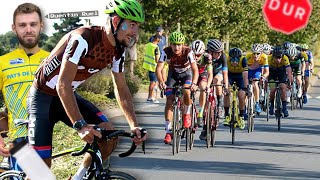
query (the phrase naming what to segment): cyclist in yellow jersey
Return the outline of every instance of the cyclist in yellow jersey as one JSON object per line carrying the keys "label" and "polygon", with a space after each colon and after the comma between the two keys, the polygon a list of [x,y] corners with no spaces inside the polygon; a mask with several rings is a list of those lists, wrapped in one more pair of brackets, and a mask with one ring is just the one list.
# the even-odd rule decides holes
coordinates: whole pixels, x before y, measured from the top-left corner
{"label": "cyclist in yellow jersey", "polygon": [[[252,53],[247,54],[246,57],[248,62],[248,66],[243,70],[248,71],[244,73],[244,77],[245,87],[247,87],[249,78],[250,79],[257,79],[255,80],[262,79],[263,81],[267,78],[269,74],[269,67],[268,62],[267,55],[263,53],[263,46],[257,43],[252,46]],[[255,111],[260,114],[262,110],[259,104],[259,97],[260,93],[258,81],[254,81],[253,84],[253,92],[256,104],[255,105]]]}
{"label": "cyclist in yellow jersey", "polygon": [[[39,48],[38,44],[40,39],[40,33],[43,28],[43,23],[40,9],[36,5],[29,3],[25,3],[18,6],[14,12],[12,29],[17,36],[19,43],[19,47],[13,51],[0,57],[0,88],[3,94],[5,104],[8,110],[8,129],[9,131],[8,136],[18,142],[27,137],[27,127],[15,127],[13,121],[16,119],[27,119],[28,117],[26,105],[26,98],[33,81],[35,72],[37,69],[41,61],[49,55],[49,53]],[[10,154],[1,136],[0,139],[0,155],[7,157]],[[16,164],[14,158],[10,157],[10,164],[13,169],[20,169]]]}
{"label": "cyclist in yellow jersey", "polygon": [[[293,80],[292,73],[292,71],[288,57],[284,54],[284,52],[282,48],[278,46],[274,48],[273,53],[273,54],[268,56],[269,67],[270,71],[269,78],[270,83],[272,81],[278,80],[282,82],[286,81],[287,78],[291,84]],[[287,108],[287,99],[286,95],[287,95],[286,91],[288,87],[285,83],[281,83],[280,85],[281,93],[282,107],[282,111],[284,115],[284,117],[288,117],[289,115]],[[269,85],[272,87],[270,93],[270,103],[269,114],[272,115],[274,114],[274,105],[275,93],[276,89],[274,84]]]}
{"label": "cyclist in yellow jersey", "polygon": [[303,92],[303,103],[306,104],[307,102],[307,95],[306,95],[308,90],[309,82],[309,76],[310,78],[314,67],[313,54],[309,49],[309,46],[306,44],[302,44],[301,47],[301,51],[307,55],[308,59],[304,61],[306,62],[305,74],[305,86]]}
{"label": "cyclist in yellow jersey", "polygon": [[[240,90],[238,91],[239,107],[240,112],[239,113],[239,117],[240,117],[238,125],[240,129],[244,129],[245,127],[244,114],[245,116],[245,89],[243,77],[244,68],[247,67],[247,60],[245,56],[242,56],[242,50],[239,48],[231,48],[229,52],[229,56],[227,61],[228,65],[228,75],[229,85],[232,86],[234,82],[235,82],[237,86]],[[231,96],[227,95],[224,98],[225,119],[223,123],[225,126],[229,126],[230,124],[229,110],[230,106],[230,97]]]}

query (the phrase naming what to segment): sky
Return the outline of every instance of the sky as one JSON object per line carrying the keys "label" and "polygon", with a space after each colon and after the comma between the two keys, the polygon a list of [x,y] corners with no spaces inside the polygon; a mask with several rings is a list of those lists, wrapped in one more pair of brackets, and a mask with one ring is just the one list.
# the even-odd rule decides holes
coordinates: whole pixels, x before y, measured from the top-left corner
{"label": "sky", "polygon": [[88,17],[82,17],[79,19],[83,19],[80,23],[85,24],[85,19],[89,19],[93,25],[105,25],[106,16],[104,12],[106,5],[107,0],[47,0],[28,0],[30,1],[22,0],[2,0],[2,4],[0,7],[0,34],[4,34],[11,30],[11,26],[13,22],[13,14],[18,5],[28,2],[37,5],[41,9],[44,22],[45,26],[44,33],[50,36],[55,32],[54,28],[52,27],[55,22],[59,24],[62,22],[58,19],[53,19],[45,18],[45,15],[48,15],[50,13],[62,13],[69,12],[92,11],[97,11],[98,16]]}

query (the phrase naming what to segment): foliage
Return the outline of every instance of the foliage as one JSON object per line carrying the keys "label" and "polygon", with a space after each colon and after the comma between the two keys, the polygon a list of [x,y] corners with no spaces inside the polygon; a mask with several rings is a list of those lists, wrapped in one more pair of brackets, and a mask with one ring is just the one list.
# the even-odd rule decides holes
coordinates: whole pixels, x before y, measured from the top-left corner
{"label": "foliage", "polygon": [[115,107],[117,103],[115,99],[111,99],[107,97],[103,94],[97,94],[89,91],[85,91],[77,90],[78,93],[83,97],[89,101],[93,104],[95,105],[100,109],[113,108]]}

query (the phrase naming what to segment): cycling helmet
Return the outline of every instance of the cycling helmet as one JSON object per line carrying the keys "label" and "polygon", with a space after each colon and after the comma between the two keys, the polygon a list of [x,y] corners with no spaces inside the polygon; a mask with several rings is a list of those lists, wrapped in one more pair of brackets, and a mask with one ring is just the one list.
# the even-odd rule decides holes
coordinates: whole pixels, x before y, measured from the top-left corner
{"label": "cycling helmet", "polygon": [[264,43],[263,46],[263,52],[266,54],[270,54],[271,50],[272,50],[271,45],[267,44],[269,43]]}
{"label": "cycling helmet", "polygon": [[281,56],[282,57],[284,53],[283,49],[279,46],[275,46],[277,47],[274,47],[272,56],[273,55],[275,57],[280,57]]}
{"label": "cycling helmet", "polygon": [[142,23],[145,21],[145,17],[143,9],[139,2],[138,2],[135,0],[112,0],[107,4],[105,12],[106,14],[110,14],[114,13],[118,14],[121,18],[130,20]]}
{"label": "cycling helmet", "polygon": [[218,52],[223,50],[223,48],[222,44],[219,40],[215,39],[211,39],[208,41],[207,48],[207,49],[214,52]]}
{"label": "cycling helmet", "polygon": [[251,49],[253,53],[259,53],[263,52],[263,46],[261,44],[257,43],[255,43],[254,45],[253,43],[252,49]]}
{"label": "cycling helmet", "polygon": [[193,50],[194,54],[199,55],[204,53],[205,51],[205,45],[203,41],[199,40],[196,40],[192,43],[191,48]]}
{"label": "cycling helmet", "polygon": [[175,32],[171,33],[169,37],[169,41],[170,43],[179,44],[184,44],[185,40],[185,36],[180,32]]}
{"label": "cycling helmet", "polygon": [[302,50],[308,50],[309,48],[310,47],[306,44],[303,44],[300,46]]}
{"label": "cycling helmet", "polygon": [[295,47],[293,47],[289,48],[286,52],[286,55],[290,56],[288,57],[293,57],[297,55],[298,51]]}
{"label": "cycling helmet", "polygon": [[231,50],[230,48],[229,55],[231,57],[241,57],[242,55],[242,50],[239,48],[232,48]]}
{"label": "cycling helmet", "polygon": [[288,49],[293,46],[292,45],[290,42],[286,41],[287,42],[284,42],[283,47],[284,49]]}

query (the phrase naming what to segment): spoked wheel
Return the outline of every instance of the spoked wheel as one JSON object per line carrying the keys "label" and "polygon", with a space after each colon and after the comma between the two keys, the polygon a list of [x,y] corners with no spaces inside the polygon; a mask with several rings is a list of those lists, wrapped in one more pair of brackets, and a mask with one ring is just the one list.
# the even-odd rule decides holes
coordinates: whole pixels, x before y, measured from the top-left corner
{"label": "spoked wheel", "polygon": [[280,97],[281,95],[279,90],[277,90],[276,95],[276,118],[278,125],[278,131],[280,131],[281,125],[281,118],[282,114],[281,105],[281,97]]}
{"label": "spoked wheel", "polygon": [[18,180],[25,180],[26,176],[26,174],[20,171],[12,170],[8,170],[10,171],[6,171],[0,174],[0,179],[3,180],[17,179]]}
{"label": "spoked wheel", "polygon": [[253,112],[253,107],[252,98],[251,96],[248,100],[248,112],[247,110],[248,114],[247,127],[248,132],[249,134],[252,130],[252,126]]}
{"label": "spoked wheel", "polygon": [[211,124],[210,129],[211,132],[210,145],[213,147],[215,143],[216,132],[219,120],[218,115],[219,112],[217,111],[219,111],[217,106],[216,105],[214,109],[213,109],[212,105],[210,109],[211,113],[211,119],[210,117],[211,121],[210,119]]}
{"label": "spoked wheel", "polygon": [[212,115],[211,110],[211,102],[209,102],[207,103],[206,112],[205,118],[206,132],[206,144],[208,149],[210,147],[211,137],[211,132],[212,134],[211,130],[212,122],[211,124],[212,120],[211,122]]}
{"label": "spoked wheel", "polygon": [[177,127],[178,131],[177,129],[176,145],[176,153],[179,153],[180,152],[181,142],[183,130],[184,131],[186,130],[182,128],[182,119],[179,119],[178,124],[177,122]]}
{"label": "spoked wheel", "polygon": [[196,112],[195,105],[192,105],[192,117],[190,130],[189,137],[189,149],[191,150],[193,148],[194,142],[194,135],[196,131]]}
{"label": "spoked wheel", "polygon": [[190,137],[191,131],[190,131],[192,126],[189,128],[185,128],[184,131],[184,135],[186,140],[185,143],[185,147],[186,153],[188,151],[190,142]]}
{"label": "spoked wheel", "polygon": [[269,115],[270,117],[269,112],[270,102],[269,95],[270,91],[269,93],[269,88],[267,88],[267,91],[265,95],[265,101],[266,109],[267,117],[267,121],[269,121]]}
{"label": "spoked wheel", "polygon": [[295,103],[294,96],[293,92],[291,92],[290,101],[291,106],[291,110],[292,112],[295,108]]}
{"label": "spoked wheel", "polygon": [[117,171],[110,171],[107,176],[109,177],[106,179],[111,180],[136,180],[136,178],[126,173]]}
{"label": "spoked wheel", "polygon": [[172,152],[174,156],[176,152],[176,147],[177,131],[178,131],[177,124],[180,115],[179,114],[179,110],[177,106],[176,106],[173,111],[172,132],[172,143],[171,141],[172,148]]}

